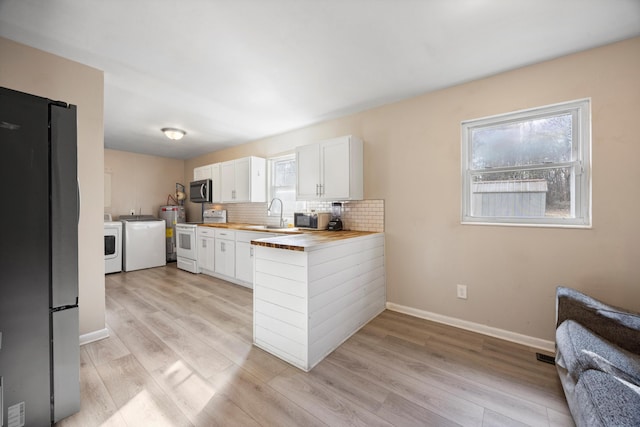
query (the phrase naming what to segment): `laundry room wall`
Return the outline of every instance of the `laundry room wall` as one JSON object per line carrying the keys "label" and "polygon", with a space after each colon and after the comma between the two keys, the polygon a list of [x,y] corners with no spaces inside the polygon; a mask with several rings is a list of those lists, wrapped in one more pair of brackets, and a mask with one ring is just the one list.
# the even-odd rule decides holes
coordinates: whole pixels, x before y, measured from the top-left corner
{"label": "laundry room wall", "polygon": [[132,209],[137,214],[158,215],[159,206],[166,205],[170,195],[174,196],[177,182],[186,185],[184,174],[184,160],[106,149],[104,157],[105,187],[105,213],[111,213],[114,220],[121,215],[128,215]]}

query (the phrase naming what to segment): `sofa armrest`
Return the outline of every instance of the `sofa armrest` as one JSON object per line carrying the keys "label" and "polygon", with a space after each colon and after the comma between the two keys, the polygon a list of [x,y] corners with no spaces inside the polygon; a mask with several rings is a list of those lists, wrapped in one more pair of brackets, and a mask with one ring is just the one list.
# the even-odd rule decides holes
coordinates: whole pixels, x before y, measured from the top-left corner
{"label": "sofa armrest", "polygon": [[624,310],[605,304],[574,289],[558,286],[556,293],[556,328],[567,319],[572,319],[611,342],[629,351],[640,354],[640,314]]}

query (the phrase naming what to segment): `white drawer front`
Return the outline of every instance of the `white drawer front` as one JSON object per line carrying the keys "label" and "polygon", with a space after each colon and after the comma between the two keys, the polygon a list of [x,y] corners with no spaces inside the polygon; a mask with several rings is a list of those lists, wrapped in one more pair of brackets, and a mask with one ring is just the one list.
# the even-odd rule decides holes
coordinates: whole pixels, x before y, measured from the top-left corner
{"label": "white drawer front", "polygon": [[197,266],[197,261],[195,260],[188,259],[182,258],[178,258],[177,261],[177,268],[194,273],[199,273],[199,270]]}
{"label": "white drawer front", "polygon": [[202,236],[213,237],[215,236],[215,229],[214,229],[210,227],[199,226],[198,228],[197,226],[197,232],[198,236]]}
{"label": "white drawer front", "polygon": [[235,240],[235,231],[226,229],[215,229],[215,237],[218,238],[230,240]]}

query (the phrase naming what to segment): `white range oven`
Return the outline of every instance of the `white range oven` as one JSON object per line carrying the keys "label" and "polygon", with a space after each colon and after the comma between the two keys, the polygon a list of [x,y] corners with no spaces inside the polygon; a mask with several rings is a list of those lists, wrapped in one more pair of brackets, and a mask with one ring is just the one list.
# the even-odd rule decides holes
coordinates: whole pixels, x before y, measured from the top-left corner
{"label": "white range oven", "polygon": [[179,223],[176,226],[177,261],[177,268],[179,268],[194,273],[199,273],[197,262],[196,235],[197,231],[197,224]]}
{"label": "white range oven", "polygon": [[[198,224],[194,223],[178,223],[176,226],[177,264],[177,268],[179,268],[194,273],[200,273],[197,260],[197,228]],[[227,210],[207,209],[203,211],[203,223],[227,223]]]}

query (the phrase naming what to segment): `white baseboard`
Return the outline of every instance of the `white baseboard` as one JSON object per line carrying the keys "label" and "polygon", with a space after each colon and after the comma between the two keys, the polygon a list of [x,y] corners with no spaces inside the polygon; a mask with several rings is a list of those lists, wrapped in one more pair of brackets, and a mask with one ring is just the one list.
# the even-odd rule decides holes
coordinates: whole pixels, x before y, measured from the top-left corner
{"label": "white baseboard", "polygon": [[389,302],[386,302],[386,308],[390,310],[420,318],[475,332],[535,348],[543,350],[548,352],[555,353],[555,342],[541,339],[513,332],[476,323],[452,317],[442,315],[418,309]]}
{"label": "white baseboard", "polygon": [[100,330],[94,331],[86,334],[80,335],[80,346],[103,339],[104,339],[109,337],[109,333],[107,328],[105,328]]}

